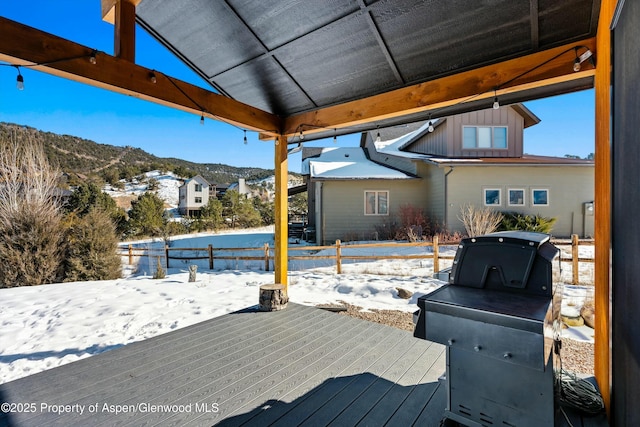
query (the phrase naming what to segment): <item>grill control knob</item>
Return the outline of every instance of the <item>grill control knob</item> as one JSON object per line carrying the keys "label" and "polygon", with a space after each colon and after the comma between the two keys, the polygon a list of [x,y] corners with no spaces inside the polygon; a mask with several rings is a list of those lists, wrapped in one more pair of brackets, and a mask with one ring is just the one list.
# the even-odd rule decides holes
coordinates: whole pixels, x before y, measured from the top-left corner
{"label": "grill control knob", "polygon": [[478,352],[483,348],[479,345],[476,345],[474,348],[475,351]]}
{"label": "grill control knob", "polygon": [[508,352],[507,352],[503,354],[503,358],[506,359],[510,359],[512,356],[512,354]]}

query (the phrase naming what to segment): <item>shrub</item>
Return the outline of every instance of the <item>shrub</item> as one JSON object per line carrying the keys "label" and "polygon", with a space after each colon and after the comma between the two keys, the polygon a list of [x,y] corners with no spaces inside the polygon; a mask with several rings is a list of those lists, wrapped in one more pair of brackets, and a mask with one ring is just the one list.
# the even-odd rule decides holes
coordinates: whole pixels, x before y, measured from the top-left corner
{"label": "shrub", "polygon": [[537,232],[550,234],[557,219],[557,218],[544,217],[538,214],[534,215],[530,215],[514,212],[505,212],[498,228],[498,230],[503,231],[516,230]]}
{"label": "shrub", "polygon": [[153,279],[163,279],[167,276],[162,266],[161,259],[158,255],[156,266],[156,270],[153,276]]}
{"label": "shrub", "polygon": [[430,235],[432,232],[432,226],[429,221],[423,210],[407,203],[406,205],[400,206],[399,212],[399,217],[402,228],[403,235],[401,238],[405,238],[411,241],[416,241],[421,239],[423,235]]}
{"label": "shrub", "polygon": [[121,261],[117,251],[118,240],[116,234],[115,227],[106,211],[94,208],[84,216],[80,217],[74,214],[69,215],[67,223],[69,227],[67,233],[67,255],[65,263],[65,281],[80,281],[116,279],[121,277]]}
{"label": "shrub", "polygon": [[62,245],[64,234],[62,224],[62,215],[57,194],[57,184],[60,173],[48,163],[42,146],[31,139],[23,139],[18,142],[14,134],[13,138],[0,138],[0,175],[2,182],[0,186],[0,270],[0,287],[10,287],[51,283],[59,280],[62,273]]}
{"label": "shrub", "polygon": [[478,209],[473,204],[466,204],[461,207],[461,213],[458,219],[463,223],[468,236],[470,237],[479,236],[496,231],[502,218],[502,214],[489,208]]}

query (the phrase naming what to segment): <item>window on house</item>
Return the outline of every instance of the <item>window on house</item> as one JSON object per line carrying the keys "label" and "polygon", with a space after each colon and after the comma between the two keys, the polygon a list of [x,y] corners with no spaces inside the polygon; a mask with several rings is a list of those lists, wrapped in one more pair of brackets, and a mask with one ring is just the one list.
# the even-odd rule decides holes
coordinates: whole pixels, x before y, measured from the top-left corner
{"label": "window on house", "polygon": [[195,184],[195,192],[202,192],[202,184]]}
{"label": "window on house", "polygon": [[389,191],[365,191],[365,215],[388,215],[388,205]]}
{"label": "window on house", "polygon": [[497,206],[501,205],[501,189],[487,188],[489,189],[484,189],[484,206]]}
{"label": "window on house", "polygon": [[202,203],[202,197],[195,197],[195,203]]}
{"label": "window on house", "polygon": [[532,204],[535,206],[545,206],[549,205],[549,197],[548,190],[546,189],[532,189]]}
{"label": "window on house", "polygon": [[497,126],[493,127],[489,126],[463,126],[463,149],[475,149],[482,148],[503,149],[507,149],[507,127]]}
{"label": "window on house", "polygon": [[524,206],[525,202],[524,201],[525,190],[523,189],[509,189],[508,192],[508,202],[509,206]]}

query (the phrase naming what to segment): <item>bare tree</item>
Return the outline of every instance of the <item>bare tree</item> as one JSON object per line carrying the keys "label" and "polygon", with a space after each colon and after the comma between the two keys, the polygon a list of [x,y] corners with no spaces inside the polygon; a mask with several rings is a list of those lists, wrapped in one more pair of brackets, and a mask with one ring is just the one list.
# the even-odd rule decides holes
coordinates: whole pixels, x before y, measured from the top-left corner
{"label": "bare tree", "polygon": [[482,235],[493,232],[498,228],[503,216],[500,212],[495,211],[487,207],[480,209],[471,204],[466,204],[461,207],[461,212],[458,218],[464,225],[468,236],[473,237]]}
{"label": "bare tree", "polygon": [[49,164],[41,144],[30,137],[20,140],[14,134],[10,137],[5,136],[0,139],[0,236],[0,287],[9,287],[50,283],[60,279],[63,253],[63,237],[62,216],[57,189],[57,183],[60,175],[58,170]]}

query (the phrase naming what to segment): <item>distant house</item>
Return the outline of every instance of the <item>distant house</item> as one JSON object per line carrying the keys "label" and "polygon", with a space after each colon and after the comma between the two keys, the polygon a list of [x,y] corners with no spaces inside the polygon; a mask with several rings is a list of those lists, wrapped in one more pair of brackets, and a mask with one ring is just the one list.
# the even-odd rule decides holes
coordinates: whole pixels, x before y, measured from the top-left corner
{"label": "distant house", "polygon": [[192,178],[185,181],[179,188],[179,201],[178,210],[181,215],[190,216],[199,216],[202,207],[208,204],[210,196],[210,185],[201,175],[197,175]]}
{"label": "distant house", "polygon": [[452,232],[464,232],[464,226],[458,218],[462,206],[469,204],[498,210],[540,215],[558,219],[552,232],[556,236],[568,236],[575,233],[584,236],[593,236],[594,162],[587,160],[527,155],[523,151],[523,132],[525,128],[537,124],[540,120],[522,104],[462,114],[400,128],[380,129],[381,139],[377,140],[378,131],[363,134],[359,148],[304,148],[302,171],[307,179],[309,207],[309,225],[315,227],[317,241],[323,243],[346,238],[367,239],[374,238],[382,227],[396,220],[401,206],[410,205],[422,209],[431,220]]}

